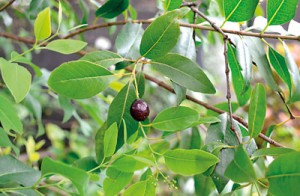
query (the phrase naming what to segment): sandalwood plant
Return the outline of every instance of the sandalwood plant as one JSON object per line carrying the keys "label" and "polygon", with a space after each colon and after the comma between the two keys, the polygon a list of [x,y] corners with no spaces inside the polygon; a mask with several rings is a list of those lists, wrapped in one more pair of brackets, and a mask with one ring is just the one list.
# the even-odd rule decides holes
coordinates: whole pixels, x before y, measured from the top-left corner
{"label": "sandalwood plant", "polygon": [[[38,0],[8,0],[0,2],[0,55],[0,123],[0,195],[9,195],[152,195],[296,195],[300,182],[299,121],[300,82],[299,63],[293,53],[293,46],[299,45],[300,25],[294,18],[298,11],[298,0],[202,0],[160,0],[145,2],[156,6],[150,19],[141,19],[146,10],[135,9],[139,1],[119,0],[96,1]],[[109,40],[98,39],[102,31],[108,34]]]}

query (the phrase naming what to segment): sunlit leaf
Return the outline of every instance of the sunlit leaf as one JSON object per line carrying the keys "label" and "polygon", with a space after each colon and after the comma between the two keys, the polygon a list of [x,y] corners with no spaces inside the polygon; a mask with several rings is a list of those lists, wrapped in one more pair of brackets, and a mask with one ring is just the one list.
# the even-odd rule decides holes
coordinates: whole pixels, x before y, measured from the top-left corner
{"label": "sunlit leaf", "polygon": [[233,85],[236,95],[238,101],[240,106],[241,106],[245,105],[248,101],[250,97],[251,91],[251,89],[248,83],[250,82],[248,81],[246,81],[243,76],[241,67],[236,56],[236,50],[230,45],[232,44],[228,44],[228,52],[227,52],[229,64],[231,70],[232,80]]}
{"label": "sunlit leaf", "polygon": [[115,151],[117,142],[118,132],[118,128],[116,123],[114,123],[105,131],[104,138],[104,153],[105,157],[108,157],[113,155]]}
{"label": "sunlit leaf", "polygon": [[3,127],[5,131],[9,132],[10,130],[14,130],[16,133],[21,134],[23,133],[23,125],[21,121],[18,116],[18,114],[14,106],[8,99],[1,95],[0,96],[0,120]]}
{"label": "sunlit leaf", "polygon": [[177,107],[169,108],[164,110],[158,114],[155,118],[152,123],[152,126],[157,129],[164,131],[176,131],[180,130],[185,129],[191,126],[199,119],[199,115],[198,112],[188,107],[183,106],[179,106]]}
{"label": "sunlit leaf", "polygon": [[285,51],[286,63],[288,67],[291,76],[292,84],[292,91],[290,92],[290,96],[288,102],[291,103],[295,102],[300,100],[300,74],[299,69],[292,55],[289,50],[288,46],[283,42],[284,49]]}
{"label": "sunlit leaf", "polygon": [[151,66],[156,70],[168,77],[173,81],[182,86],[194,91],[204,93],[210,94],[214,94],[216,91],[213,85],[209,79],[199,66],[198,64],[187,58],[183,56],[176,54],[171,53],[166,55],[151,62]]}
{"label": "sunlit leaf", "polygon": [[141,41],[140,50],[140,54],[145,57],[151,59],[163,56],[169,52],[176,44],[180,34],[180,30],[179,23],[177,19],[182,16],[186,14],[189,10],[188,8],[183,8],[181,9],[172,11],[155,19],[147,28],[144,33]]}
{"label": "sunlit leaf", "polygon": [[289,73],[287,65],[283,56],[273,49],[274,48],[269,47],[269,57],[271,64],[274,68],[277,73],[281,78],[287,85],[291,93],[292,89],[291,77]]}
{"label": "sunlit leaf", "polygon": [[278,156],[288,153],[296,151],[293,149],[287,148],[275,147],[273,148],[263,148],[258,150],[252,154],[251,158],[255,158],[263,156]]}
{"label": "sunlit leaf", "polygon": [[51,22],[50,11],[50,7],[47,7],[47,8],[40,12],[37,17],[34,24],[34,33],[37,41],[42,40],[43,40],[47,38],[51,35]]}
{"label": "sunlit leaf", "polygon": [[270,165],[267,171],[266,176],[268,178],[270,186],[269,188],[269,192],[277,196],[281,196],[292,195],[297,192],[299,188],[300,178],[300,168],[298,163],[300,162],[300,152],[292,152],[281,156],[274,160]]}
{"label": "sunlit leaf", "polygon": [[73,40],[69,39],[67,40],[61,39],[56,40],[52,41],[45,46],[45,49],[51,50],[62,54],[71,54],[79,51],[83,49],[87,44],[88,43],[78,40]]}
{"label": "sunlit leaf", "polygon": [[165,160],[166,164],[169,169],[177,174],[185,175],[189,176],[190,175],[200,174],[207,170],[210,167],[215,164],[219,162],[219,159],[215,156],[207,152],[200,150],[194,149],[190,150],[180,149],[174,149],[176,150],[171,150],[166,152],[164,155]]}
{"label": "sunlit leaf", "polygon": [[261,131],[263,127],[264,122],[266,113],[266,108],[267,104],[266,99],[266,93],[263,85],[261,84],[257,84],[255,87],[255,88],[252,93],[250,102],[248,120],[248,127],[249,133],[251,138],[258,136]]}
{"label": "sunlit leaf", "polygon": [[121,29],[121,30],[116,39],[115,47],[116,47],[118,53],[123,56],[127,58],[137,59],[140,55],[139,51],[140,49],[140,45],[142,37],[144,31],[142,27],[142,24],[128,23]]}
{"label": "sunlit leaf", "polygon": [[96,51],[88,53],[81,58],[80,60],[89,61],[93,63],[97,64],[106,68],[110,67],[110,66],[120,62],[124,60],[124,58],[123,58],[119,55],[110,51],[102,50],[104,51]]}
{"label": "sunlit leaf", "polygon": [[110,81],[109,77],[113,74],[103,67],[99,65],[87,61],[80,60],[74,61],[64,63],[54,70],[51,74],[48,81],[49,86],[56,92],[67,97],[77,99],[89,98],[97,94],[103,90],[107,87]]}
{"label": "sunlit leaf", "polygon": [[21,102],[25,97],[29,91],[31,84],[31,75],[29,71],[25,68],[15,63],[11,63],[2,58],[0,58],[0,62],[1,74],[5,84],[10,91],[14,98],[17,103]]}
{"label": "sunlit leaf", "polygon": [[138,182],[132,185],[126,189],[126,190],[123,195],[126,196],[138,195],[141,196],[153,196],[157,195],[155,193],[156,186],[154,184],[153,180],[146,180],[148,181],[144,181]]}
{"label": "sunlit leaf", "polygon": [[290,21],[290,20],[294,18],[295,15],[298,2],[298,0],[268,0],[267,3],[267,11],[268,25],[276,25],[283,24]]}
{"label": "sunlit leaf", "polygon": [[224,9],[225,13],[226,21],[232,21],[237,22],[246,21],[250,20],[253,16],[259,0],[224,0]]}

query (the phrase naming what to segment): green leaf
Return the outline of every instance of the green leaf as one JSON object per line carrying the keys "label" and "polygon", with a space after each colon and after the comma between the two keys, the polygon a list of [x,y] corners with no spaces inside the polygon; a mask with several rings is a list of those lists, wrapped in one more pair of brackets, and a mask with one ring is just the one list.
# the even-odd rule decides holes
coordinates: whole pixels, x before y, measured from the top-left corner
{"label": "green leaf", "polygon": [[140,180],[140,181],[144,181],[151,178],[152,176],[153,178],[153,173],[151,169],[149,168],[141,175]]}
{"label": "green leaf", "polygon": [[15,63],[11,63],[2,58],[0,58],[0,60],[1,74],[5,84],[10,91],[14,98],[17,103],[21,102],[25,97],[29,91],[31,84],[31,75],[29,71],[25,68]]}
{"label": "green leaf", "polygon": [[64,96],[59,96],[58,98],[60,106],[63,110],[64,112],[63,123],[67,122],[73,115],[75,111],[75,109],[71,102],[71,100]]}
{"label": "green leaf", "polygon": [[156,194],[156,186],[154,184],[153,180],[150,179],[150,180],[138,182],[132,185],[127,189],[125,191],[123,194],[123,196],[130,196],[134,195],[143,196],[155,196]]}
{"label": "green leaf", "polygon": [[46,39],[47,38],[51,35],[51,22],[50,11],[50,7],[48,7],[39,13],[34,23],[34,33],[37,41]]}
{"label": "green leaf", "polygon": [[115,64],[124,60],[121,56],[115,53],[108,51],[105,50],[101,51],[96,51],[88,53],[81,58],[80,60],[89,61],[96,64],[100,65],[106,68],[110,67],[110,66]]}
{"label": "green leaf", "polygon": [[294,18],[295,14],[297,8],[298,0],[268,0],[267,3],[267,12],[268,26],[271,25],[278,25],[283,24],[290,21],[290,20]]}
{"label": "green leaf", "polygon": [[163,56],[169,52],[176,44],[180,34],[180,30],[179,23],[177,19],[182,16],[186,14],[189,10],[188,8],[183,8],[181,9],[172,11],[155,19],[147,28],[144,33],[141,41],[140,50],[140,54],[145,57],[151,59]]}
{"label": "green leaf", "polygon": [[68,40],[64,39],[60,39],[52,41],[49,43],[43,48],[41,49],[46,49],[50,50],[63,54],[71,54],[77,52],[81,50],[85,47],[86,47],[87,43],[79,40],[75,40],[69,39]]}
{"label": "green leaf", "polygon": [[139,89],[138,90],[139,96],[141,99],[144,95],[145,91],[145,77],[143,72],[138,72],[136,75],[137,85],[138,85],[137,87],[135,83],[134,82],[135,88]]}
{"label": "green leaf", "polygon": [[267,171],[266,176],[268,178],[270,187],[269,188],[269,192],[277,196],[280,196],[293,195],[299,190],[300,176],[300,168],[298,163],[300,162],[300,152],[293,152],[281,156],[279,157],[271,163]]}
{"label": "green leaf", "polygon": [[72,167],[63,163],[58,162],[53,160],[48,157],[45,157],[42,162],[41,167],[42,176],[44,177],[49,175],[50,174],[58,174],[63,176],[69,179],[74,185],[77,189],[78,191],[81,195],[85,195],[89,179],[89,175],[84,171],[74,167]]}
{"label": "green leaf", "polygon": [[38,77],[41,77],[42,75],[42,73],[39,67],[31,62],[30,60],[22,56],[20,56],[20,54],[14,51],[11,54],[11,61],[15,62],[22,63],[29,65],[33,70]]}
{"label": "green leaf", "polygon": [[[217,142],[216,147],[212,148],[212,151],[208,150],[219,157],[220,161],[216,166],[213,171],[211,175],[214,182],[219,193],[221,193],[224,188],[229,180],[224,174],[226,169],[231,161],[234,159],[235,149],[228,149],[230,148],[222,149],[224,145],[231,146],[235,146],[240,145],[233,131],[231,130],[228,115],[225,113],[218,116],[221,122],[215,123],[210,125],[207,131],[207,135],[205,140],[205,144],[208,145],[213,142]],[[239,127],[235,121],[233,121],[233,125],[239,136],[242,137],[241,132]]]}
{"label": "green leaf", "polygon": [[172,82],[172,85],[176,95],[177,105],[180,105],[182,101],[184,101],[186,98],[186,93],[187,89],[186,88],[181,86],[174,82]]}
{"label": "green leaf", "polygon": [[214,185],[211,177],[210,176],[206,176],[202,174],[199,174],[194,176],[194,181],[195,191],[196,195],[207,195],[207,196],[215,190],[215,186]]}
{"label": "green leaf", "polygon": [[173,53],[177,53],[190,59],[196,62],[196,48],[195,43],[193,37],[193,29],[191,28],[184,27],[180,27],[180,35],[177,43],[173,49],[170,51]]}
{"label": "green leaf", "polygon": [[252,163],[249,158],[247,153],[243,147],[243,145],[239,145],[235,153],[234,158],[231,162],[226,169],[225,173],[225,177],[226,176],[235,182],[239,183],[246,182],[255,182],[256,178],[256,177]]}
{"label": "green leaf", "polygon": [[202,124],[208,124],[220,122],[222,121],[218,118],[213,116],[212,117],[208,116],[206,117],[200,117],[200,119],[194,123],[193,124],[194,126]]}
{"label": "green leaf", "polygon": [[251,138],[258,136],[261,131],[263,127],[265,117],[266,113],[266,108],[267,104],[266,99],[266,93],[263,85],[258,83],[255,87],[251,96],[250,104],[249,108],[248,121],[248,130]]}
{"label": "green leaf", "polygon": [[194,126],[196,127],[192,127],[191,140],[190,145],[190,149],[200,149],[202,144],[202,138],[200,133],[198,127]]}
{"label": "green leaf", "polygon": [[131,180],[133,175],[133,173],[127,172],[123,172],[113,168],[114,167],[110,167],[106,170],[106,174],[108,177],[104,179],[103,186],[104,191],[106,196],[113,196],[120,192]]}
{"label": "green leaf", "polygon": [[152,123],[152,126],[156,129],[158,129],[164,131],[169,131],[171,132],[185,129],[192,126],[198,119],[199,121],[199,116],[198,112],[188,107],[182,106],[177,106],[179,107],[174,107],[166,109],[160,112],[155,118]]}
{"label": "green leaf", "polygon": [[[217,108],[225,111],[228,112],[228,102],[221,102],[223,103],[219,103],[213,106]],[[239,104],[235,102],[232,102],[231,104],[233,114],[239,107]],[[208,110],[206,115],[209,116],[219,116],[220,114],[210,110]]]}
{"label": "green leaf", "polygon": [[112,162],[114,163],[110,166],[120,171],[125,172],[133,172],[144,168],[150,165],[154,165],[154,163],[150,160],[142,157],[131,155],[124,154],[114,162]]}
{"label": "green leaf", "polygon": [[249,37],[245,37],[244,39],[248,47],[251,52],[251,55],[253,60],[256,64],[258,68],[260,73],[269,86],[275,91],[281,91],[276,82],[266,55],[262,42],[259,38]]}
{"label": "green leaf", "polygon": [[170,150],[165,153],[164,156],[167,167],[172,171],[177,174],[189,176],[190,175],[200,174],[204,172],[210,167],[215,164],[219,162],[219,159],[215,156],[207,152],[201,150],[195,149],[190,150],[182,149],[176,149],[174,150]]}
{"label": "green leaf", "polygon": [[105,157],[104,152],[104,138],[105,132],[107,129],[107,122],[106,122],[104,123],[103,123],[101,127],[100,127],[96,133],[95,140],[96,162],[99,164],[101,164]]}
{"label": "green leaf", "polygon": [[[97,162],[96,162],[94,157],[90,156],[88,156],[83,158],[82,158],[75,161],[73,163],[74,166],[85,171],[89,171],[97,167],[98,166]],[[96,169],[98,170],[93,170],[93,172],[98,173],[100,173],[100,169]]]}
{"label": "green leaf", "polygon": [[115,47],[116,47],[118,54],[119,54],[127,58],[137,59],[140,55],[139,51],[140,49],[140,45],[141,41],[144,31],[142,27],[142,24],[131,23],[129,22],[122,28],[116,39]]}
{"label": "green leaf", "polygon": [[251,91],[247,83],[244,78],[242,74],[242,69],[240,65],[236,56],[236,50],[230,45],[232,44],[228,44],[228,50],[227,52],[229,64],[231,71],[232,81],[233,85],[236,95],[239,105],[241,106],[245,105],[248,101],[250,97]]}
{"label": "green leaf", "polygon": [[113,18],[119,15],[128,8],[129,4],[129,0],[108,0],[106,3],[99,8],[97,9],[96,13],[95,13],[97,17],[109,18]]}
{"label": "green leaf", "polygon": [[10,155],[3,155],[5,156],[0,156],[0,184],[11,182],[15,182],[24,186],[32,186],[40,177],[40,172],[28,166],[22,162]]}
{"label": "green leaf", "polygon": [[67,97],[75,99],[79,99],[88,98],[93,96],[104,90],[108,85],[110,80],[108,76],[112,76],[112,73],[103,67],[93,63],[87,61],[80,60],[74,61],[64,63],[54,70],[51,74],[48,81],[49,86],[56,92]]}
{"label": "green leaf", "polygon": [[164,1],[164,6],[166,11],[174,10],[175,9],[180,8],[181,4],[182,4],[183,0],[168,0]]}
{"label": "green leaf", "polygon": [[121,90],[114,99],[109,107],[107,120],[108,126],[109,126],[116,122],[118,126],[119,130],[118,139],[117,149],[118,149],[123,145],[124,141],[124,126],[122,122],[123,118],[124,119],[127,130],[127,136],[128,138],[136,132],[138,128],[138,121],[132,118],[131,114],[130,113],[130,108],[132,104],[135,100],[136,98],[135,89],[133,85],[128,86],[128,84],[121,89]]}
{"label": "green leaf", "polygon": [[275,70],[282,80],[286,83],[288,87],[290,92],[292,91],[292,87],[291,78],[288,70],[287,65],[285,61],[285,58],[276,51],[273,48],[269,47],[269,59],[271,64]]}
{"label": "green leaf", "polygon": [[105,157],[109,157],[113,155],[115,151],[117,142],[118,132],[118,128],[116,123],[114,123],[105,131],[104,138],[104,155]]}
{"label": "green leaf", "polygon": [[224,0],[224,10],[226,19],[224,20],[228,21],[239,22],[246,21],[250,20],[253,16],[256,8],[258,4],[259,0]]}
{"label": "green leaf", "polygon": [[283,42],[284,49],[285,51],[286,63],[290,72],[291,76],[292,84],[292,90],[290,93],[290,95],[288,103],[293,103],[300,100],[300,76],[299,69],[292,55],[289,50],[287,45]]}
{"label": "green leaf", "polygon": [[151,62],[151,66],[156,70],[168,77],[173,81],[182,86],[193,91],[199,92],[203,93],[214,94],[216,91],[214,87],[206,75],[199,66],[198,64],[187,58],[183,56],[176,54],[168,54],[163,57],[155,60]]}
{"label": "green leaf", "polygon": [[6,132],[0,127],[0,146],[3,147],[14,147],[14,146],[8,136]]}
{"label": "green leaf", "polygon": [[252,159],[255,158],[265,156],[280,156],[287,153],[293,152],[295,151],[294,149],[286,148],[275,147],[273,148],[263,148],[258,150],[253,153],[251,157]]}
{"label": "green leaf", "polygon": [[36,135],[37,138],[45,133],[44,126],[42,122],[42,107],[40,102],[36,97],[32,95],[34,90],[32,90],[26,97],[25,102],[24,100],[24,105],[26,105],[29,110],[35,117],[37,122],[36,123],[38,126],[38,131]]}
{"label": "green leaf", "polygon": [[36,15],[44,9],[48,7],[49,5],[50,7],[50,2],[47,0],[32,0],[30,3],[29,7],[26,11],[26,14],[28,14],[30,20],[31,20],[35,19]]}
{"label": "green leaf", "polygon": [[242,38],[238,37],[238,40],[236,44],[236,57],[238,62],[241,67],[241,72],[243,76],[244,81],[244,85],[243,90],[246,91],[250,88],[250,84],[252,75],[252,59],[249,48],[247,46]]}
{"label": "green leaf", "polygon": [[18,116],[16,109],[15,109],[13,104],[6,98],[4,96],[0,95],[0,121],[5,131],[14,130],[16,133],[21,134],[23,133],[23,126],[21,121]]}

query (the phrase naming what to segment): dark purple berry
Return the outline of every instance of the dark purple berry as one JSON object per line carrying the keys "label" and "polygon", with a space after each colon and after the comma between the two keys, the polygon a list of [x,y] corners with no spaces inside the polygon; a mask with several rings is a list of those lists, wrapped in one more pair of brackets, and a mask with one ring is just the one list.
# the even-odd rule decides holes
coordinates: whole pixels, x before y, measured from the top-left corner
{"label": "dark purple berry", "polygon": [[146,120],[149,115],[150,111],[148,106],[146,102],[140,99],[136,99],[132,104],[130,110],[131,115],[134,119],[138,121],[142,121]]}

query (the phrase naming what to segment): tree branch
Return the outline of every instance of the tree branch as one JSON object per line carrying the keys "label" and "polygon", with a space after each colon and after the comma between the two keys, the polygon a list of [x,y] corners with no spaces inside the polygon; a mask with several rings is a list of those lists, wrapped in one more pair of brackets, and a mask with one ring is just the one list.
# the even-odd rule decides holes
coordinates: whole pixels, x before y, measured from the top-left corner
{"label": "tree branch", "polygon": [[[150,24],[154,21],[152,20],[130,20],[132,21],[122,20],[124,21],[120,21],[105,23],[93,25],[80,29],[69,34],[64,37],[65,39],[73,37],[84,32],[93,30],[107,27],[112,26],[124,25],[130,22],[135,23]],[[261,38],[277,39],[279,38],[285,40],[293,40],[300,41],[300,37],[298,36],[288,36],[276,34],[263,34],[251,32],[241,31],[231,30],[222,28],[218,28],[220,29],[225,33],[234,34],[244,36],[256,37]],[[212,27],[206,26],[198,24],[179,23],[181,27],[185,27],[203,30],[210,31],[215,31],[217,30]]]}
{"label": "tree branch", "polygon": [[[219,114],[225,113],[227,111],[222,110],[202,101],[195,98],[191,96],[187,95],[186,98],[187,99],[204,107],[209,110],[213,111]],[[36,42],[35,41],[31,39],[23,38],[16,36],[12,34],[0,32],[0,36],[17,41],[29,44],[33,44]],[[147,74],[144,75],[146,79],[155,83],[159,86],[163,88],[172,93],[176,93],[175,92],[172,87],[162,81],[158,80],[155,78]],[[275,141],[261,133],[260,132],[259,137],[271,144],[278,147],[284,147],[283,145]],[[238,116],[233,114],[232,117],[237,121],[243,125],[244,127],[248,128],[248,124],[245,120]],[[129,67],[125,68],[128,72],[133,70]],[[86,52],[82,51],[78,53],[82,55],[86,54]],[[106,27],[103,23],[102,27]]]}
{"label": "tree branch", "polygon": [[286,102],[284,97],[281,92],[278,91],[278,93],[286,108],[290,116],[291,121],[292,120],[295,119],[295,116],[294,116]]}
{"label": "tree branch", "polygon": [[9,7],[15,0],[11,0],[5,4],[0,8],[0,12],[1,12]]}
{"label": "tree branch", "polygon": [[[226,111],[222,110],[211,105],[207,103],[197,99],[191,96],[187,95],[186,94],[186,99],[198,104],[204,107],[209,110],[213,111],[219,114],[226,113]],[[175,94],[175,92],[173,88],[169,85],[157,79],[156,78],[144,73],[145,77],[148,81],[154,82],[154,83],[172,93]],[[272,139],[261,133],[260,132],[259,137],[271,144],[278,147],[284,147],[283,145],[277,142]],[[240,123],[245,127],[248,128],[248,124],[245,120],[240,117],[236,115],[232,115],[233,119],[234,119]],[[125,69],[130,72],[132,72],[132,68],[128,67],[125,68]]]}
{"label": "tree branch", "polygon": [[194,13],[196,13],[211,25],[216,31],[222,35],[224,43],[224,49],[225,67],[226,85],[227,94],[226,96],[228,104],[228,111],[230,126],[231,130],[233,131],[237,138],[239,143],[243,142],[242,141],[238,133],[233,124],[232,110],[231,101],[230,79],[230,75],[229,77],[230,72],[228,60],[227,51],[227,47],[228,41],[231,45],[232,44],[234,43],[229,39],[228,35],[224,33],[222,29],[219,27],[204,14],[198,10],[199,9],[194,6],[196,5],[186,5],[189,6]]}

